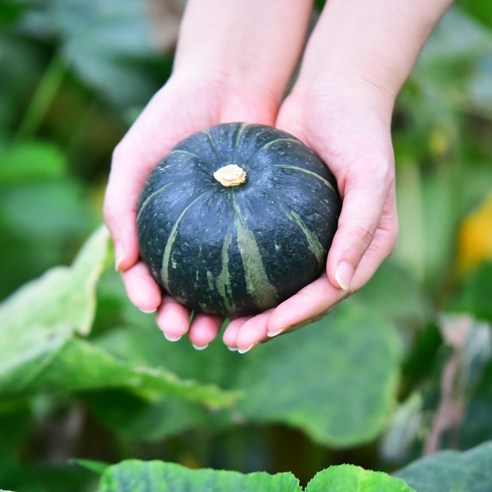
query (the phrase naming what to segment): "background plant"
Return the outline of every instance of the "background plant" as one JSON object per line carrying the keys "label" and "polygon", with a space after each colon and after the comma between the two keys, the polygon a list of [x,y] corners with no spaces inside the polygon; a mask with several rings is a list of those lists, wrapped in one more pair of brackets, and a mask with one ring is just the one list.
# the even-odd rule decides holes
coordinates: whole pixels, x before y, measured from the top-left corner
{"label": "background plant", "polygon": [[[130,305],[114,270],[107,235],[99,227],[101,204],[112,150],[143,105],[170,73],[181,4],[170,2],[48,0],[28,1],[0,0],[0,320],[0,487],[23,491],[92,490],[118,490],[113,469],[104,465],[132,458],[169,461],[193,468],[294,473],[288,476],[194,475],[165,464],[154,465],[156,476],[176,476],[180,480],[247,481],[282,484],[278,490],[301,490],[293,475],[305,486],[321,469],[344,463],[392,473],[424,455],[443,449],[470,450],[460,455],[447,450],[395,473],[418,490],[444,490],[428,488],[446,479],[466,490],[484,490],[484,470],[490,469],[492,430],[492,83],[492,6],[481,0],[459,1],[436,30],[398,100],[393,131],[396,156],[401,235],[397,249],[368,286],[320,322],[240,356],[215,343],[203,352],[194,351],[186,340],[169,345],[151,320]],[[138,476],[144,464],[125,462],[119,476]],[[358,468],[340,468],[336,479],[344,480],[362,473]],[[370,475],[369,480],[390,480],[386,475]],[[311,481],[311,490],[329,475]],[[102,482],[97,474],[106,469]]]}

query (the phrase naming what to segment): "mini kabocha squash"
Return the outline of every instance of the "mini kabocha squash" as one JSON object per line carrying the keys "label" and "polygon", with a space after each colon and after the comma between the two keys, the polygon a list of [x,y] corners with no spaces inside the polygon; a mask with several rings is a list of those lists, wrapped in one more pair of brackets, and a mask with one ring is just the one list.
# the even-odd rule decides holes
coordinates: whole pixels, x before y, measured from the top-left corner
{"label": "mini kabocha squash", "polygon": [[190,136],[177,145],[152,171],[142,192],[137,210],[137,220],[140,254],[158,284],[180,303],[196,311],[232,317],[257,313],[275,306],[320,276],[324,270],[328,250],[335,232],[341,205],[334,178],[320,158],[292,135],[269,126],[243,123],[231,123],[218,125]]}

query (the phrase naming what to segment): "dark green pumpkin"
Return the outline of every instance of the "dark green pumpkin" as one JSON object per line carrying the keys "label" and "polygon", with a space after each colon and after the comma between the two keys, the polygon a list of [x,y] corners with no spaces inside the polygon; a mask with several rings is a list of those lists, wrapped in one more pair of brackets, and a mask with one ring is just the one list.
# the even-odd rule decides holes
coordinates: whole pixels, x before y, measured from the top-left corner
{"label": "dark green pumpkin", "polygon": [[157,283],[180,303],[197,311],[231,317],[254,314],[275,306],[320,276],[324,270],[328,250],[335,232],[341,205],[334,178],[320,158],[292,135],[265,125],[231,123],[219,125],[192,135],[180,143],[152,171],[142,192],[137,210],[137,220],[140,254]]}

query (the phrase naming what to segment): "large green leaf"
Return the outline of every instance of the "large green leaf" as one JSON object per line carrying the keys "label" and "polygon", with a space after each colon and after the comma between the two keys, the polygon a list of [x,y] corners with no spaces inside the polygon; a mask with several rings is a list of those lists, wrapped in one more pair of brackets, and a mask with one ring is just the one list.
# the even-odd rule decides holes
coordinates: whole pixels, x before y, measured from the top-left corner
{"label": "large green leaf", "polygon": [[[38,7],[27,12],[20,24],[23,30],[45,38],[55,36],[61,39],[61,53],[81,78],[112,102],[126,108],[143,105],[166,77],[165,73],[161,74],[161,79],[154,78],[144,62],[155,61],[159,58],[155,37],[159,31],[153,32],[152,19],[146,3],[130,0],[104,0],[96,2],[89,2],[78,0],[45,0]],[[178,17],[175,11],[168,9],[165,34],[171,35],[168,41],[172,44],[177,33],[177,23]]]}
{"label": "large green leaf", "polygon": [[53,265],[64,264],[72,258],[78,246],[96,225],[96,217],[86,197],[84,187],[81,183],[66,174],[66,158],[56,145],[34,142],[18,143],[3,147],[0,151],[0,249],[0,270],[2,274],[2,281],[0,285],[0,298],[7,296],[26,282],[40,275]]}
{"label": "large green leaf", "polygon": [[[40,278],[25,285],[0,305],[0,317],[2,321],[0,337],[7,338],[11,343],[24,331],[28,330],[32,325],[46,327],[50,329],[55,325],[65,324],[67,330],[85,334],[89,333],[94,315],[96,303],[95,289],[97,281],[102,271],[108,252],[108,233],[104,227],[100,227],[86,243],[71,267],[57,267],[50,270]],[[64,329],[56,328],[55,333],[60,334]]]}
{"label": "large green leaf", "polygon": [[485,440],[492,440],[492,363],[489,363],[485,370],[482,379],[475,389],[471,400],[466,408],[463,420],[459,430],[459,437],[460,445],[466,448],[478,445]]}
{"label": "large green leaf", "polygon": [[490,492],[492,484],[492,442],[488,442],[465,452],[443,451],[421,459],[398,471],[395,475],[404,480],[419,492],[440,492],[444,491],[463,492]]}
{"label": "large green leaf", "polygon": [[[201,352],[194,351],[186,338],[172,345],[166,341],[151,319],[145,333],[135,327],[128,326],[123,330],[113,330],[97,340],[98,344],[116,357],[138,364],[147,363],[159,368],[165,360],[165,367],[180,376],[234,390],[240,390],[243,396],[231,409],[230,420],[259,423],[283,423],[299,428],[320,444],[335,446],[347,446],[370,440],[382,431],[394,404],[399,376],[400,345],[392,325],[384,321],[374,312],[351,300],[340,306],[326,318],[291,334],[276,338],[244,355],[234,354],[226,350],[220,340]],[[158,439],[172,431],[166,423],[168,413],[160,413],[157,409],[134,404],[124,405],[115,418],[126,423],[125,433],[143,434],[148,439]],[[193,425],[193,418],[197,418],[195,427],[203,425],[203,417],[190,407],[182,409],[180,421],[184,429]],[[153,427],[142,426],[146,415],[153,416]],[[223,422],[224,415],[216,416]]]}
{"label": "large green leaf", "polygon": [[208,469],[192,470],[176,464],[154,461],[148,462],[129,460],[108,468],[104,472],[98,492],[181,492],[196,491],[219,492],[292,492],[353,492],[412,492],[413,489],[400,480],[383,473],[370,471],[351,465],[334,466],[320,472],[311,480],[305,489],[300,486],[298,480],[290,473],[282,473],[271,475],[264,472],[245,474],[229,471],[220,471]]}
{"label": "large green leaf", "polygon": [[87,242],[71,267],[58,267],[51,270],[41,277],[25,285],[0,305],[0,317],[2,321],[0,328],[0,395],[5,396],[25,392],[32,384],[64,349],[75,332],[86,333],[90,330],[95,309],[95,287],[107,255],[108,235],[104,228],[100,228]]}
{"label": "large green leaf", "polygon": [[257,422],[283,422],[302,429],[315,441],[331,446],[349,446],[372,439],[381,431],[394,404],[399,372],[400,346],[392,326],[355,304],[347,302],[321,321],[259,347],[246,355],[246,363],[240,372],[235,386],[245,391],[246,396],[238,404],[245,419]]}
{"label": "large green leaf", "polygon": [[400,264],[390,259],[382,265],[363,289],[355,293],[353,297],[363,303],[365,308],[375,312],[386,319],[393,320],[400,324],[409,322],[420,325],[429,317],[431,310],[429,299],[425,298],[423,289],[417,280],[415,272],[409,271],[409,264]]}
{"label": "large green leaf", "polygon": [[0,150],[0,185],[11,184],[24,184],[27,182],[38,182],[42,180],[52,180],[61,177],[66,169],[66,161],[65,157],[56,146],[42,142],[33,141],[20,143]]}
{"label": "large green leaf", "polygon": [[83,340],[75,338],[70,340],[37,380],[32,383],[36,386],[45,386],[53,390],[63,391],[67,389],[74,391],[115,388],[126,388],[148,400],[161,401],[165,395],[176,395],[191,400],[208,404],[212,409],[229,404],[237,398],[237,394],[225,392],[213,385],[202,385],[192,381],[187,381],[180,379],[173,374],[161,368],[157,369],[146,366],[134,366],[124,361],[118,360],[103,350]]}
{"label": "large green leaf", "polygon": [[99,492],[175,492],[204,491],[217,492],[221,491],[254,492],[297,492],[301,490],[297,479],[291,473],[284,473],[273,476],[263,472],[252,473],[245,475],[236,472],[228,471],[200,470],[191,470],[175,464],[156,461],[150,462],[145,462],[134,460],[129,460],[109,468],[103,475]]}
{"label": "large green leaf", "polygon": [[129,460],[110,467],[104,472],[98,492],[185,492],[189,491],[238,492],[291,492],[347,492],[411,492],[413,489],[400,480],[380,472],[367,471],[357,466],[347,465],[333,466],[317,474],[303,490],[298,481],[291,473],[280,473],[273,475],[263,472],[244,474],[230,471],[216,470],[191,470],[179,465],[157,461],[146,462],[134,460]]}
{"label": "large green leaf", "polygon": [[222,423],[226,425],[231,423],[225,417],[222,421],[218,417],[218,412],[212,412],[190,400],[174,396],[169,396],[159,401],[150,401],[127,391],[107,389],[105,391],[95,392],[87,396],[91,411],[102,424],[106,428],[121,436],[142,441],[158,441],[171,436],[179,435],[188,430],[205,429],[209,430],[217,428]]}
{"label": "large green leaf", "polygon": [[26,285],[0,305],[0,315],[2,322],[0,329],[0,397],[25,396],[42,389],[60,392],[67,392],[113,388],[123,388],[152,401],[160,400],[167,395],[174,395],[206,404],[214,408],[231,402],[235,398],[234,394],[223,392],[213,385],[206,386],[190,381],[184,381],[167,371],[142,364],[135,365],[117,358],[101,348],[78,337],[88,333],[92,326],[96,304],[96,285],[106,260],[108,249],[108,234],[102,226],[86,243],[71,267],[58,267],[49,271],[42,277]]}
{"label": "large green leaf", "polygon": [[402,481],[381,472],[369,471],[357,466],[351,465],[341,465],[339,466],[334,466],[320,472],[311,480],[306,488],[306,492],[408,492],[415,491]]}

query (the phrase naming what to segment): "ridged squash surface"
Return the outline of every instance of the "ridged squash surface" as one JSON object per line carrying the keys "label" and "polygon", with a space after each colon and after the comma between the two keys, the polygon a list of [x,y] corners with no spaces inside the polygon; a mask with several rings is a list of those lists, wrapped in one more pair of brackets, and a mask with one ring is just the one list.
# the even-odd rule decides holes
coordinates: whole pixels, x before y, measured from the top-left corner
{"label": "ridged squash surface", "polygon": [[226,317],[254,314],[275,306],[320,276],[324,271],[328,251],[336,229],[341,203],[334,178],[323,161],[294,136],[269,126],[243,123],[227,123],[196,133],[179,143],[152,171],[142,192],[137,209],[137,224],[140,254],[154,278],[164,291],[189,308],[201,312],[217,314]]}

